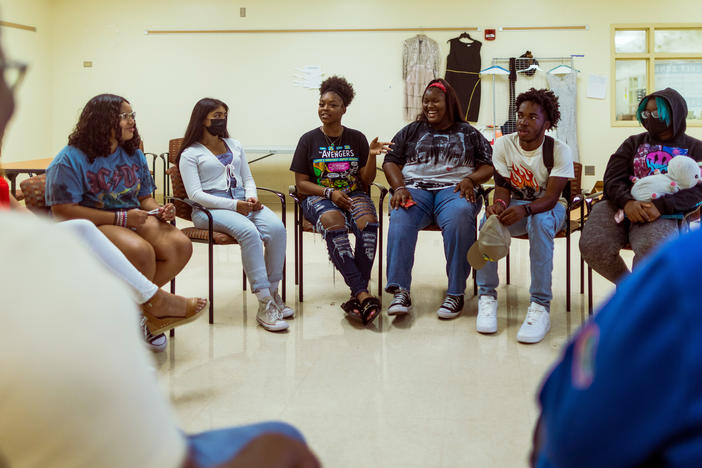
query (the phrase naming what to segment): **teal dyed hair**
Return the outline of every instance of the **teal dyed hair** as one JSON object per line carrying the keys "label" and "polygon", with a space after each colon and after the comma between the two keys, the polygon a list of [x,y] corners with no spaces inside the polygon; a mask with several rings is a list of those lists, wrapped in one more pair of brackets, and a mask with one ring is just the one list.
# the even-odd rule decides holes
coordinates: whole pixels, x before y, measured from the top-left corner
{"label": "teal dyed hair", "polygon": [[[661,97],[656,96],[655,98],[657,109],[659,115],[659,119],[664,121],[667,126],[671,126],[671,120],[670,109],[665,99]],[[641,101],[638,108],[636,116],[638,121],[643,125],[641,114],[645,109],[649,99],[646,99]]]}

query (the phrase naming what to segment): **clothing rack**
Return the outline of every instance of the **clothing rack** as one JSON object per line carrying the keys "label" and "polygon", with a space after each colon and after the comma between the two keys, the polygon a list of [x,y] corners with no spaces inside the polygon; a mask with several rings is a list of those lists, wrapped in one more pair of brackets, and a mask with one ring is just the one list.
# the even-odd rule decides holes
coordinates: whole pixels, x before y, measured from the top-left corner
{"label": "clothing rack", "polygon": [[[527,58],[540,62],[557,62],[556,65],[562,64],[567,65],[575,71],[574,62],[575,57],[583,57],[578,55],[570,55],[568,56],[546,57],[537,57]],[[493,126],[493,135],[495,135],[497,130],[496,107],[495,76],[493,73],[492,78],[493,111],[493,118],[492,122]],[[492,59],[491,66],[500,66],[504,64],[509,64],[510,58],[508,57],[497,57]]]}

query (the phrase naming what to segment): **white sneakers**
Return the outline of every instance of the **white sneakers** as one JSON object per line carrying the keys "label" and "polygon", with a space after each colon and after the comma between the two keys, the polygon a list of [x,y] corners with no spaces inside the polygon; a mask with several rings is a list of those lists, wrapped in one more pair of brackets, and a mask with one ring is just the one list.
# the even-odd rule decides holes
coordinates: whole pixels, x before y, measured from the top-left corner
{"label": "white sneakers", "polygon": [[497,332],[498,325],[497,324],[497,310],[498,306],[497,299],[488,295],[479,296],[478,313],[476,320],[476,330],[481,333],[491,334]]}
{"label": "white sneakers", "polygon": [[259,306],[256,318],[257,322],[267,330],[270,331],[282,331],[287,329],[289,325],[283,318],[282,313],[272,296],[269,296],[259,301]]}
{"label": "white sneakers", "polygon": [[545,307],[536,303],[532,302],[528,309],[526,317],[517,334],[517,341],[524,343],[538,343],[543,339],[550,329],[550,320],[549,313]]}
{"label": "white sneakers", "polygon": [[272,295],[272,296],[278,309],[281,311],[282,317],[284,319],[292,318],[296,312],[292,308],[286,305],[283,301],[276,288]]}
{"label": "white sneakers", "polygon": [[[517,335],[517,340],[522,343],[537,343],[543,340],[550,329],[550,318],[548,310],[543,306],[537,303],[531,302],[526,315],[525,319],[520,328]],[[497,312],[498,304],[496,298],[486,295],[479,297],[478,312],[476,320],[476,331],[488,334],[497,332]]]}

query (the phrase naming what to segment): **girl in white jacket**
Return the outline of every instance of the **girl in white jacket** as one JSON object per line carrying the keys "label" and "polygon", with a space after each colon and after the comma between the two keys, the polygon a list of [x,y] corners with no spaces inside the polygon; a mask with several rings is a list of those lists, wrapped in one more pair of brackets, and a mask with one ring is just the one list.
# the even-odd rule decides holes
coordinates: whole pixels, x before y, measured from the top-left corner
{"label": "girl in white jacket", "polygon": [[[229,137],[227,126],[228,107],[224,102],[210,98],[203,98],[195,105],[184,138],[180,153],[176,159],[189,199],[209,209],[213,217],[215,231],[226,232],[240,243],[243,267],[259,302],[257,320],[266,330],[279,331],[289,328],[285,319],[294,316],[294,310],[284,304],[278,292],[278,286],[281,281],[286,248],[286,232],[281,220],[258,200],[256,187],[240,142]],[[193,209],[192,220],[196,228],[207,229],[209,220],[203,210]]]}

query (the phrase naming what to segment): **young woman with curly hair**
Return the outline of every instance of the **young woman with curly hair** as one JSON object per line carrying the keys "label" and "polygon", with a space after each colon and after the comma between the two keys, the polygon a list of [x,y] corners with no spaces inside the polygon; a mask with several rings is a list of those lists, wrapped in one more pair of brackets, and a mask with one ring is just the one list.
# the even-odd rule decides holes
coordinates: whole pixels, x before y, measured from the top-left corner
{"label": "young woman with curly hair", "polygon": [[[84,108],[75,129],[69,137],[68,145],[61,150],[47,169],[46,201],[55,216],[61,219],[86,219],[92,222],[127,258],[146,278],[160,288],[179,273],[192,255],[192,245],[189,239],[168,222],[175,218],[175,208],[171,203],[161,206],[150,196],[155,188],[143,151],[139,149],[140,139],[131,105],[126,99],[112,94],[102,94],[91,99]],[[166,311],[147,301],[142,308],[156,329],[167,317],[177,317],[186,320],[194,319],[204,308],[206,301],[194,299],[187,302],[184,307]]]}
{"label": "young woman with curly hair", "polygon": [[422,96],[422,112],[415,121],[401,129],[393,139],[393,146],[386,156],[382,165],[392,189],[390,220],[387,253],[387,290],[395,295],[388,309],[388,315],[401,315],[409,313],[411,306],[410,289],[418,231],[434,223],[441,227],[448,280],[447,294],[436,314],[441,318],[448,319],[457,317],[463,309],[466,283],[470,270],[466,255],[475,238],[477,216],[481,208],[481,199],[476,195],[479,185],[489,180],[493,173],[490,144],[480,132],[465,121],[454,89],[444,79],[436,79],[429,82]]}
{"label": "young woman with curly hair", "polygon": [[[374,180],[376,173],[376,156],[389,150],[388,142],[379,142],[376,136],[369,146],[367,139],[360,131],[342,126],[341,120],[355,94],[352,86],[344,78],[333,76],[321,83],[318,113],[322,125],[304,134],[299,140],[290,168],[295,174],[295,181],[298,191],[304,198],[301,203],[305,218],[312,223],[323,236],[332,262],[342,275],[351,292],[351,299],[342,305],[342,309],[351,317],[370,324],[380,313],[380,301],[369,293],[368,285],[376,251],[378,222],[374,205],[365,190]],[[356,237],[355,249],[351,248],[348,235],[350,229]]]}
{"label": "young woman with curly hair", "polygon": [[[222,101],[210,98],[203,98],[194,106],[177,161],[189,199],[211,210],[216,231],[226,232],[240,243],[243,267],[259,302],[256,321],[268,331],[281,331],[289,328],[285,319],[293,317],[295,311],[284,303],[278,292],[278,286],[281,281],[286,249],[286,230],[280,219],[268,208],[262,205],[258,198],[256,186],[240,142],[230,137],[227,128],[228,106]],[[192,218],[196,227],[207,229],[208,219],[204,211],[194,208]]]}

